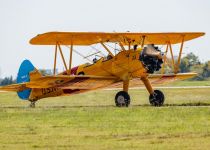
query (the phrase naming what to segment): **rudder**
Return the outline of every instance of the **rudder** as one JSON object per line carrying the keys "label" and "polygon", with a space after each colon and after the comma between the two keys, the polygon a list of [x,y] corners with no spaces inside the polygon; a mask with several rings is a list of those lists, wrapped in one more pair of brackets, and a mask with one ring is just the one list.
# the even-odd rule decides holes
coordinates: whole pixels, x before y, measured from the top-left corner
{"label": "rudder", "polygon": [[[31,81],[30,80],[30,72],[34,71],[35,69],[35,68],[32,63],[28,60],[24,60],[21,64],[18,72],[17,79],[17,83],[22,83]],[[28,100],[29,97],[31,92],[31,89],[29,89],[19,92],[17,92],[17,93],[20,99],[21,98],[23,100]]]}

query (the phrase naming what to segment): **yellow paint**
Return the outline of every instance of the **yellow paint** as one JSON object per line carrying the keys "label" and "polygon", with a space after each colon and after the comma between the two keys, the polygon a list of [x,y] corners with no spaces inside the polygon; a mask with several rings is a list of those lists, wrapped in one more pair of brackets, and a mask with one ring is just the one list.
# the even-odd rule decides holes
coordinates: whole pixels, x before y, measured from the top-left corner
{"label": "yellow paint", "polygon": [[178,63],[177,61],[176,67],[174,72],[177,73],[179,69],[179,64],[180,66],[182,52],[184,43],[184,36],[183,36],[180,49],[178,59]]}
{"label": "yellow paint", "polygon": [[[30,100],[36,100],[47,97],[61,96],[74,94],[106,87],[110,87],[116,84],[123,83],[122,87],[124,91],[128,91],[130,86],[135,85],[140,81],[145,85],[149,93],[153,94],[153,89],[149,79],[155,79],[156,83],[160,82],[162,83],[170,79],[185,79],[197,75],[192,73],[190,74],[154,75],[149,75],[145,67],[139,59],[142,50],[145,44],[165,45],[169,43],[166,50],[167,52],[169,47],[172,57],[173,67],[174,65],[172,45],[170,44],[182,43],[180,53],[182,52],[184,42],[204,35],[204,33],[133,33],[108,33],[74,32],[51,32],[47,33],[41,34],[31,39],[30,43],[40,45],[56,45],[55,49],[54,68],[54,76],[46,76],[44,77],[36,70],[30,73],[30,82],[5,86],[0,88],[0,90],[17,91],[21,91],[25,89],[32,89]],[[88,45],[100,43],[107,51],[111,57],[104,57],[91,64],[85,64],[79,65],[75,75],[70,75],[71,70],[73,45]],[[57,56],[57,48],[59,49],[66,71],[55,75],[56,62]],[[114,56],[108,48],[104,44],[104,42],[109,42],[118,43],[122,49],[119,53]],[[61,45],[71,45],[70,52],[69,68],[68,69],[60,46]],[[141,45],[141,48],[136,50],[130,49],[130,46],[136,44]],[[125,50],[124,45],[129,46],[129,50]]]}
{"label": "yellow paint", "polygon": [[56,68],[57,58],[57,47],[58,47],[56,42],[55,50],[54,63],[54,67],[53,72],[54,76],[56,72]]}
{"label": "yellow paint", "polygon": [[[34,45],[55,45],[57,41],[61,43],[58,44],[63,45],[71,45],[71,44],[73,40],[74,45],[89,45],[96,44],[102,42],[109,42],[116,43],[120,42],[124,45],[129,45],[129,42],[132,46],[137,44],[141,45],[143,43],[142,41],[142,37],[146,36],[145,40],[144,41],[144,45],[148,44],[165,45],[166,45],[169,40],[171,44],[177,44],[182,42],[182,38],[184,35],[184,41],[188,41],[199,37],[204,35],[206,33],[200,32],[182,32],[178,33],[174,32],[170,33],[134,33],[130,32],[120,33],[113,33],[93,32],[49,32],[47,33],[39,34],[35,37],[30,40],[30,43]],[[132,40],[127,40],[127,39],[131,39]]]}

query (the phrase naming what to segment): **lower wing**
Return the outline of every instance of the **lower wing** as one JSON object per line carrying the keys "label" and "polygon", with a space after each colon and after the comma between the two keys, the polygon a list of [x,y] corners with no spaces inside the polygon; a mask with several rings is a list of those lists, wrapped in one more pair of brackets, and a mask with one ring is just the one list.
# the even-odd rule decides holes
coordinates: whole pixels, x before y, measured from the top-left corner
{"label": "lower wing", "polygon": [[5,86],[1,86],[0,89],[2,91],[12,91],[19,92],[28,89],[35,89],[55,87],[62,89],[81,89],[88,90],[95,89],[107,86],[118,81],[118,79],[114,77],[110,76],[111,77],[103,76],[93,76],[89,75],[77,76],[73,76],[60,75],[56,76],[46,76],[34,79],[32,81],[19,84],[13,84]]}
{"label": "lower wing", "polygon": [[[148,76],[148,78],[149,78],[152,85],[161,85],[176,81],[191,78],[197,75],[197,73],[179,73],[177,74],[153,74]],[[129,85],[129,87],[139,87],[144,86],[142,81],[139,79],[142,77],[137,77],[132,79],[131,78]],[[107,88],[121,88],[123,87],[122,82],[118,82],[118,83],[113,84]]]}
{"label": "lower wing", "polygon": [[[27,89],[38,88],[44,88],[57,87],[61,89],[73,89],[71,90],[77,89],[88,90],[100,88],[104,87],[113,88],[123,88],[122,81],[115,77],[109,76],[111,77],[97,76],[91,76],[87,75],[81,76],[73,76],[59,75],[57,76],[49,76],[41,77],[29,82],[18,84],[14,84],[0,87],[0,91],[12,91],[19,92]],[[178,74],[157,74],[149,75],[150,80],[153,85],[160,84],[164,84],[178,80],[182,80],[186,79],[191,78],[197,75],[196,73],[180,73]],[[143,86],[143,85],[142,81],[141,82],[140,78],[134,78],[130,81],[129,87],[136,87]]]}

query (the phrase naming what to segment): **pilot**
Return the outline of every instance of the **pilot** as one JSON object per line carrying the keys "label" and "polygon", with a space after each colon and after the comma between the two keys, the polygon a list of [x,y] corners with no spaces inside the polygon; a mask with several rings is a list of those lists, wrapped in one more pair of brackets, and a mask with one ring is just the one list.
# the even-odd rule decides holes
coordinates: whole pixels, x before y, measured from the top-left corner
{"label": "pilot", "polygon": [[110,54],[107,56],[107,60],[109,60],[113,58]]}
{"label": "pilot", "polygon": [[93,63],[96,63],[97,62],[97,58],[94,58],[93,61]]}
{"label": "pilot", "polygon": [[135,52],[136,49],[137,50],[138,45],[134,45],[133,47]]}

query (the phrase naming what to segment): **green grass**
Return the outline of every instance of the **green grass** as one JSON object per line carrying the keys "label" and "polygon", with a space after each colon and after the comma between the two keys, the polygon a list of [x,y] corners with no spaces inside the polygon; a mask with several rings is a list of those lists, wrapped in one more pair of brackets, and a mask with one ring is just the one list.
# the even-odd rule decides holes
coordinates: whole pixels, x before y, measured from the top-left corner
{"label": "green grass", "polygon": [[113,100],[114,96],[117,91],[96,91],[78,95],[74,95],[70,97],[64,97],[50,98],[39,101],[35,109],[31,109],[27,107],[28,103],[24,101],[19,101],[15,93],[0,93],[0,149],[57,149],[74,149],[78,150],[83,149],[87,150],[126,149],[209,149],[210,145],[210,89],[162,89],[166,97],[165,107],[152,107],[148,105],[148,93],[144,90],[132,90],[129,92],[132,98],[132,105],[128,108],[115,108]]}
{"label": "green grass", "polygon": [[173,82],[167,85],[168,86],[210,86],[210,80],[200,81],[194,81],[185,80],[181,81]]}

